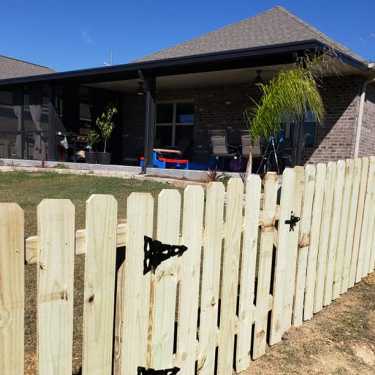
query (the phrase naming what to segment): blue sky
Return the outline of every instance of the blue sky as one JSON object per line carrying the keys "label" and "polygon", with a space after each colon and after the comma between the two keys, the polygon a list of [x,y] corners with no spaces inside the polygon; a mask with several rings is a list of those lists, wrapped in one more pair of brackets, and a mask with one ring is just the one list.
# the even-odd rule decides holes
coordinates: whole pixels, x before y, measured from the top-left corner
{"label": "blue sky", "polygon": [[6,55],[49,66],[59,71],[101,66],[109,59],[110,50],[113,50],[113,62],[117,64],[124,63],[165,47],[171,46],[209,31],[254,15],[276,5],[281,5],[369,60],[375,60],[375,0],[287,0],[283,1],[259,0],[187,0],[183,1],[173,0],[43,0],[1,0],[0,43],[0,54]]}

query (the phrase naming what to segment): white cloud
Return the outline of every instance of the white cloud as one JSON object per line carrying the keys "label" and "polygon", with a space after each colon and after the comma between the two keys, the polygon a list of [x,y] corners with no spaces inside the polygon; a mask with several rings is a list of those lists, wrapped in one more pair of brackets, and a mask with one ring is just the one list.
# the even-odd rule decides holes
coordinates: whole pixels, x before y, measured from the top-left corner
{"label": "white cloud", "polygon": [[95,43],[89,31],[87,30],[81,30],[81,38],[85,44],[92,45],[96,44]]}

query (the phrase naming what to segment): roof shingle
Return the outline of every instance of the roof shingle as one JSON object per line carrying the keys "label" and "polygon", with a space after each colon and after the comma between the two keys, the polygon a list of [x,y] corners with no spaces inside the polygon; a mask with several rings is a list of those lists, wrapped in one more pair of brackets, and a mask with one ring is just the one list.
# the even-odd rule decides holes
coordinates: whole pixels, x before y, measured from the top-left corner
{"label": "roof shingle", "polygon": [[4,79],[18,77],[45,74],[51,73],[55,72],[52,69],[42,66],[34,64],[24,61],[0,55],[0,79]]}
{"label": "roof shingle", "polygon": [[250,48],[310,40],[315,39],[350,56],[359,61],[366,62],[363,58],[359,56],[346,47],[336,42],[318,30],[303,21],[282,7],[277,6],[254,17],[249,18],[234,24],[229,25],[215,31],[202,35],[202,36],[144,57],[137,61],[146,61],[196,55],[208,53]]}

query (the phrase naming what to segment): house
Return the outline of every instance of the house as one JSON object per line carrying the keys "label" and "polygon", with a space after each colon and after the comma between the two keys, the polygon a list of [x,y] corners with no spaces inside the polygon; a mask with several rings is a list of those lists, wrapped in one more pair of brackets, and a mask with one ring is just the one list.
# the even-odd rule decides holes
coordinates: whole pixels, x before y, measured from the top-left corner
{"label": "house", "polygon": [[[21,140],[16,156],[29,159],[76,160],[87,145],[87,135],[97,116],[112,102],[119,110],[110,146],[113,164],[138,164],[139,158],[144,155],[146,166],[152,166],[152,152],[155,147],[184,149],[192,165],[204,168],[210,159],[210,138],[213,133],[225,131],[231,143],[238,142],[240,132],[248,130],[243,118],[243,112],[253,99],[259,99],[258,81],[271,79],[279,70],[293,66],[302,56],[328,53],[332,69],[326,73],[319,87],[327,110],[323,124],[316,124],[314,118],[306,114],[305,130],[307,135],[306,161],[315,163],[320,161],[335,160],[363,155],[375,154],[375,85],[370,81],[375,75],[374,66],[344,46],[336,42],[281,7],[276,7],[258,15],[170,48],[165,49],[128,64],[35,76],[4,79],[0,81],[0,94],[13,98],[14,114],[14,128]],[[285,139],[291,140],[292,127],[285,123]],[[0,117],[0,140],[5,138]]]}

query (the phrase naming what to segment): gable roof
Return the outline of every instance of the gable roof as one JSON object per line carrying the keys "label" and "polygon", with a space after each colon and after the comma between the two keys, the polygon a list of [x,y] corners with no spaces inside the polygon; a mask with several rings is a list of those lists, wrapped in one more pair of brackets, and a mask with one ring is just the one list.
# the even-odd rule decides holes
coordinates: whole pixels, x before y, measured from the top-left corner
{"label": "gable roof", "polygon": [[18,77],[37,75],[46,74],[54,72],[53,70],[47,67],[42,66],[31,63],[6,56],[0,55],[0,79],[4,79]]}
{"label": "gable roof", "polygon": [[249,18],[234,24],[229,25],[215,31],[202,35],[202,36],[144,57],[137,61],[147,61],[187,56],[216,52],[275,45],[315,39],[363,63],[367,63],[364,59],[346,47],[333,40],[315,28],[306,23],[296,16],[291,13],[281,6],[277,6],[254,17]]}

